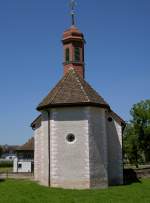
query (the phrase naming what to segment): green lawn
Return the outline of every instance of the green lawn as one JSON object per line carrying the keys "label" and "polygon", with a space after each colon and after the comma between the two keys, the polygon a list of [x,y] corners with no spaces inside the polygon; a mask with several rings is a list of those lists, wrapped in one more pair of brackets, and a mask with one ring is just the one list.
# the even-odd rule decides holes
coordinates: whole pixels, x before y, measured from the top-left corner
{"label": "green lawn", "polygon": [[110,203],[124,202],[137,203],[149,203],[150,201],[150,179],[146,179],[141,181],[141,183],[134,183],[130,185],[124,186],[120,186],[112,187],[108,189],[94,190],[74,190],[54,189],[50,189],[46,187],[41,186],[34,182],[22,180],[11,180],[1,181],[0,184],[0,203],[56,203]]}

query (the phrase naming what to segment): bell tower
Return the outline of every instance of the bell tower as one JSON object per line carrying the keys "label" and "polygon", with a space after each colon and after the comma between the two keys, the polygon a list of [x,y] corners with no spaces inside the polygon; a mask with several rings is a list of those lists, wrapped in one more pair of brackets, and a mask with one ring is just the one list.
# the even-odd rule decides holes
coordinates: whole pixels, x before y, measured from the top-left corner
{"label": "bell tower", "polygon": [[84,72],[84,46],[85,42],[83,33],[81,33],[75,25],[75,10],[74,12],[75,2],[73,1],[71,1],[71,16],[72,24],[70,28],[63,33],[63,37],[62,41],[64,50],[64,64],[63,62],[64,70],[64,75],[67,73],[70,68],[72,68],[78,73],[80,77],[84,78],[85,73]]}

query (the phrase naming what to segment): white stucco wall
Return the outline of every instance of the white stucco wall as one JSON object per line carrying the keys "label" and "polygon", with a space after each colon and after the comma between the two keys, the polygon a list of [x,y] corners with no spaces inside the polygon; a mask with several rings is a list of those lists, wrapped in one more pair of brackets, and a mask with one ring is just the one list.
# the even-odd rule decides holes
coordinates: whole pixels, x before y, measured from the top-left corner
{"label": "white stucco wall", "polygon": [[[76,188],[90,188],[89,165],[89,150],[88,122],[86,116],[87,116],[86,112],[86,108],[82,107],[77,107],[73,108],[59,108],[51,110],[51,133],[50,131],[51,139],[51,148],[50,146],[51,152],[51,187]],[[69,144],[65,137],[70,133],[75,134],[75,141]]]}
{"label": "white stucco wall", "polygon": [[[109,185],[123,184],[123,169],[122,152],[122,129],[121,124],[116,121],[111,115],[107,114],[106,121],[107,128],[108,144],[108,171],[109,181]],[[112,117],[113,119],[110,123],[108,120],[107,117]]]}
{"label": "white stucco wall", "polygon": [[42,182],[40,182],[44,185],[48,185],[49,180],[48,179],[48,174],[49,168],[48,170],[49,166],[48,167],[49,163],[49,159],[48,156],[49,158],[48,151],[48,114],[47,112],[43,112],[42,115],[42,124],[41,129],[42,127],[41,140],[41,176]]}
{"label": "white stucco wall", "polygon": [[[13,172],[18,173],[16,172],[21,173],[31,173],[32,168],[31,164],[33,163],[30,161],[24,160],[20,161],[22,160],[18,161],[17,157],[15,160],[14,158],[13,165]],[[17,167],[20,165],[21,165],[21,167]]]}
{"label": "white stucco wall", "polygon": [[89,127],[89,146],[90,166],[90,187],[93,188],[104,188],[108,186],[107,164],[107,137],[106,130],[105,113],[105,109],[96,107],[89,107],[88,109],[87,107],[87,112]]}
{"label": "white stucco wall", "polygon": [[[65,107],[61,108],[54,108],[50,110],[50,183],[51,187],[76,188],[102,188],[108,186],[108,178],[109,180],[109,184],[121,184],[123,179],[122,162],[122,140],[121,125],[115,121],[109,122],[107,121],[108,116],[105,109],[96,107]],[[43,111],[41,127],[35,130],[34,134],[35,142],[34,167],[35,180],[37,180],[42,184],[48,186],[48,171],[49,167],[48,142],[48,113]],[[67,143],[66,136],[70,133],[75,134],[75,142],[71,143]]]}
{"label": "white stucco wall", "polygon": [[37,128],[34,132],[35,147],[34,154],[34,174],[35,180],[40,181],[41,184],[47,186],[48,186],[48,181],[49,183],[48,176],[48,166],[49,162],[48,155],[48,116],[47,112],[43,112],[42,116],[42,120],[41,127]]}
{"label": "white stucco wall", "polygon": [[34,132],[34,177],[36,181],[40,181],[41,179],[41,155],[42,157],[41,151],[42,147],[41,142],[42,144],[41,138],[42,140],[42,134],[41,136],[42,130],[40,126],[39,128],[37,128]]}

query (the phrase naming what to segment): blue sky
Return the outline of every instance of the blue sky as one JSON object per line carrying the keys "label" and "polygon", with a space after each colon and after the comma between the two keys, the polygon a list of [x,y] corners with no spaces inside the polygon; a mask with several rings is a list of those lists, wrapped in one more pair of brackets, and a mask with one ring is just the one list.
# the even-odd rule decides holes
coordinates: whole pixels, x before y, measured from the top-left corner
{"label": "blue sky", "polygon": [[[0,144],[23,144],[32,134],[30,124],[35,117],[39,114],[35,109],[37,105],[41,100],[62,76],[63,72],[62,61],[63,63],[63,51],[61,41],[63,31],[70,26],[70,19],[68,5],[69,0],[0,0],[0,98]],[[150,0],[93,0],[91,1],[77,0],[77,27],[84,33],[87,43],[85,48],[86,70],[86,79],[105,99],[118,114],[128,121],[130,118],[129,112],[133,104],[145,99],[149,99],[150,77]]]}

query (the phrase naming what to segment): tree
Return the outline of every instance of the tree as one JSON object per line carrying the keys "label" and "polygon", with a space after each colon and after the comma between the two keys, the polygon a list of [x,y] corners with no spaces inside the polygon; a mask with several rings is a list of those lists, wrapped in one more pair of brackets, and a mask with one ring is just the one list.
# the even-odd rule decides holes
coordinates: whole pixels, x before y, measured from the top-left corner
{"label": "tree", "polygon": [[137,168],[138,166],[138,164],[140,164],[142,159],[141,154],[139,148],[138,137],[136,135],[134,127],[132,124],[127,124],[124,134],[123,141],[123,147],[124,159],[126,163],[134,164]]}
{"label": "tree", "polygon": [[146,162],[150,161],[150,100],[144,100],[146,101],[142,101],[134,105],[133,106],[131,110],[131,114],[132,118],[131,123],[132,123],[134,127],[135,133],[136,134],[138,138],[139,146],[140,150],[143,151],[145,159]]}
{"label": "tree", "polygon": [[130,121],[125,130],[124,137],[123,136],[124,144],[124,153],[127,160],[132,164],[135,164],[137,168],[138,166],[138,164],[144,161],[145,162],[146,162],[150,161],[150,100],[145,100],[133,105],[133,106],[130,112],[132,117],[131,121]]}
{"label": "tree", "polygon": [[0,148],[0,159],[2,155],[3,153],[3,149],[1,145]]}

